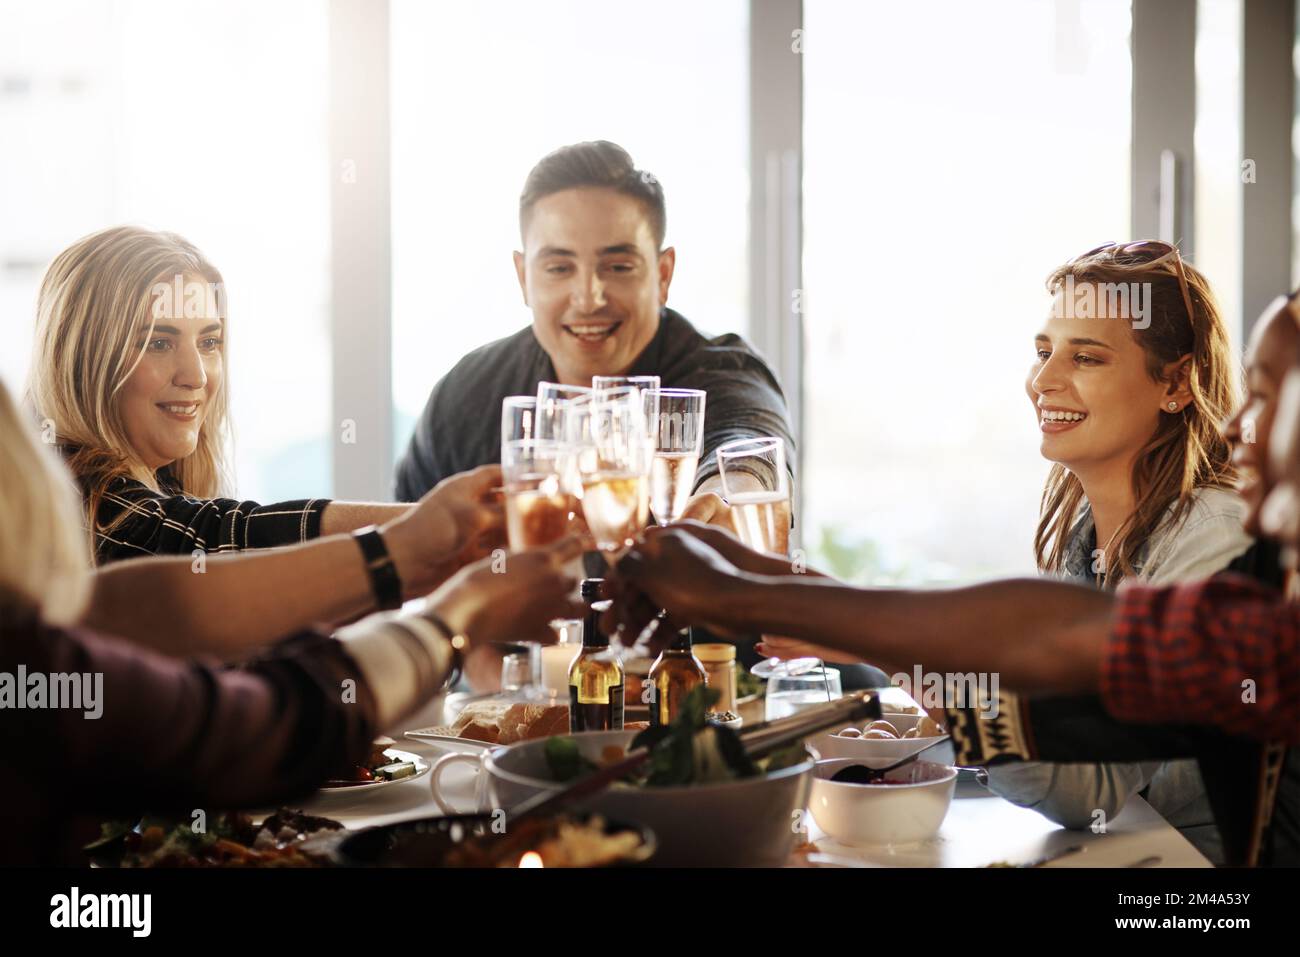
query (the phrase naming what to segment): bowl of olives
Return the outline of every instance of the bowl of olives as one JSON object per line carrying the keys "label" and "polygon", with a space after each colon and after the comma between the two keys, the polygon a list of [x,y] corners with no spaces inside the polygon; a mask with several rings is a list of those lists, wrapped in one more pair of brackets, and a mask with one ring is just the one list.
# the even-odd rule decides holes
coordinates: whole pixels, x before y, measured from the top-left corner
{"label": "bowl of olives", "polygon": [[[881,718],[861,726],[848,727],[817,736],[810,742],[824,759],[844,758],[856,760],[869,767],[883,767],[905,759],[940,740],[948,737],[946,730],[926,714],[885,713]],[[927,758],[942,763],[949,763],[953,758],[948,745],[927,752]]]}

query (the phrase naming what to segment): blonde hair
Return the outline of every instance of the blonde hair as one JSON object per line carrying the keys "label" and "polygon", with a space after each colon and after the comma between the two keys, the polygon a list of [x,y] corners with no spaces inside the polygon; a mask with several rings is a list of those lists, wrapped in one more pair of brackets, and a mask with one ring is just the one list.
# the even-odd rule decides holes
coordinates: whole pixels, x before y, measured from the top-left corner
{"label": "blonde hair", "polygon": [[[82,486],[89,525],[96,530],[98,507],[107,486],[120,477],[131,476],[157,490],[156,476],[140,462],[129,441],[116,397],[142,357],[155,324],[155,289],[179,276],[194,276],[222,288],[221,274],[193,244],[175,234],[122,225],[85,236],[57,256],[47,270],[40,286],[29,399],[37,414],[53,426],[58,442],[68,447],[68,465]],[[226,350],[221,350],[222,381],[210,404],[194,452],[170,465],[170,472],[185,493],[201,498],[212,498],[226,487],[225,454],[229,438]]]}
{"label": "blonde hair", "polygon": [[80,504],[75,486],[54,453],[35,439],[29,422],[23,420],[5,385],[0,381],[0,622],[36,618],[55,625],[71,624],[80,617],[90,590],[90,555],[79,515]]}
{"label": "blonde hair", "polygon": [[[1120,526],[1104,558],[1107,588],[1134,573],[1134,561],[1149,536],[1157,529],[1172,504],[1171,523],[1181,522],[1193,504],[1193,493],[1201,487],[1229,487],[1236,484],[1237,474],[1230,462],[1231,449],[1219,425],[1236,404],[1238,376],[1225,324],[1207,278],[1174,254],[1149,259],[1122,246],[1106,248],[1077,258],[1055,269],[1047,279],[1048,291],[1055,295],[1072,275],[1075,283],[1149,283],[1150,327],[1132,333],[1145,352],[1147,371],[1153,381],[1162,381],[1165,367],[1185,355],[1192,356],[1187,375],[1192,401],[1177,414],[1162,414],[1155,432],[1139,453],[1131,473],[1136,509]],[[1034,550],[1040,570],[1057,572],[1063,568],[1069,536],[1085,496],[1079,478],[1059,463],[1051,468],[1044,491]],[[1191,315],[1178,277],[1180,264],[1186,277]]]}

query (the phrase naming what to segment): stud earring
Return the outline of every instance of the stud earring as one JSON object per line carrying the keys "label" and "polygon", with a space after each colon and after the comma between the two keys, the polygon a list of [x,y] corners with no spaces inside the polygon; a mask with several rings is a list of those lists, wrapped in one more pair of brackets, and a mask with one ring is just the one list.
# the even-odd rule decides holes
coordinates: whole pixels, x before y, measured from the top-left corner
{"label": "stud earring", "polygon": [[1168,403],[1168,408],[1170,412],[1175,412],[1178,408],[1177,402],[1172,401]]}

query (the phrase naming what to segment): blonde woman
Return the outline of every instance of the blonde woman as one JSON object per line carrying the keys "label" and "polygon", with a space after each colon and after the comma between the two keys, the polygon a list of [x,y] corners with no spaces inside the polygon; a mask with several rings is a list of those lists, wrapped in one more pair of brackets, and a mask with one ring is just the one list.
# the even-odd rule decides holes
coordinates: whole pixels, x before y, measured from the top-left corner
{"label": "blonde woman", "polygon": [[[573,538],[546,550],[513,555],[503,574],[487,561],[465,568],[430,596],[419,614],[371,617],[348,628],[336,639],[305,631],[239,671],[219,669],[204,661],[169,658],[112,635],[137,636],[158,626],[149,607],[153,598],[179,591],[178,607],[215,591],[237,615],[240,596],[229,593],[228,569],[256,565],[274,577],[262,554],[213,557],[205,576],[191,575],[186,557],[145,559],[91,572],[76,490],[64,467],[26,429],[0,382],[0,674],[44,676],[49,693],[76,688],[77,696],[0,713],[0,864],[85,863],[77,849],[93,836],[77,829],[78,819],[150,808],[267,806],[303,795],[366,754],[375,734],[417,710],[442,686],[456,659],[452,638],[468,660],[494,656],[491,642],[523,636],[545,639],[550,619],[573,617],[581,607],[567,597],[574,584],[563,568],[582,548]],[[210,642],[221,628],[219,619],[191,618],[182,623]],[[267,625],[249,619],[264,639],[294,634],[304,620],[274,636]],[[352,683],[356,696],[340,693]]]}
{"label": "blonde woman", "polygon": [[[291,544],[389,522],[407,513],[411,506],[304,500],[266,505],[226,498],[225,456],[229,438],[229,387],[226,343],[230,332],[221,273],[191,244],[177,235],[124,226],[85,236],[54,259],[41,283],[29,400],[59,445],[80,485],[99,563],[152,554],[218,553]],[[489,490],[501,483],[497,469],[476,470],[473,481],[452,480],[421,500],[415,534],[402,541],[371,535],[363,542],[367,562],[383,561],[386,550],[401,574],[401,596],[388,587],[387,604],[428,591],[465,561],[479,558],[504,540],[502,509]]]}

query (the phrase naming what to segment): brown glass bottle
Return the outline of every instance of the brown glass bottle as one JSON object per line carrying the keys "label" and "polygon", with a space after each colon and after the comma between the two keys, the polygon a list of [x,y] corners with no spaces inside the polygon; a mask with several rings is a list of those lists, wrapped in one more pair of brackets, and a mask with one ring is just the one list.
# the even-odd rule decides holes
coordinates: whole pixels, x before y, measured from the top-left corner
{"label": "brown glass bottle", "polygon": [[624,726],[624,672],[616,655],[610,650],[608,637],[599,629],[599,618],[607,603],[600,601],[599,590],[603,579],[587,579],[582,582],[581,594],[589,609],[583,628],[582,650],[574,660],[569,672],[570,712],[570,732],[613,730],[622,730]]}
{"label": "brown glass bottle", "polygon": [[671,644],[660,654],[651,667],[646,679],[646,693],[651,725],[669,724],[677,715],[683,700],[692,689],[707,682],[707,673],[693,652],[693,640],[691,630],[687,629],[678,633]]}

